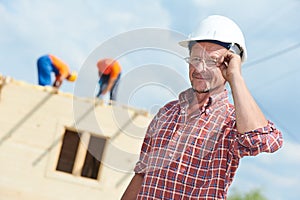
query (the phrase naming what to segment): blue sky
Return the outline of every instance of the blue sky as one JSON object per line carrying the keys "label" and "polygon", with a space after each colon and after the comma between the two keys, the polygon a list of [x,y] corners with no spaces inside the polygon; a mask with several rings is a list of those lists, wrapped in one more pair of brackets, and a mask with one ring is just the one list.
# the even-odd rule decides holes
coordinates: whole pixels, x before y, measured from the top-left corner
{"label": "blue sky", "polygon": [[[56,55],[69,64],[70,68],[81,72],[81,82],[76,84],[64,82],[61,91],[73,93],[75,87],[81,88],[80,94],[93,97],[97,89],[96,56],[100,57],[109,51],[118,56],[123,69],[123,91],[124,96],[122,103],[148,110],[153,113],[166,102],[175,98],[181,90],[189,86],[186,64],[181,59],[185,53],[183,49],[172,46],[173,42],[189,34],[196,29],[198,23],[205,17],[212,14],[218,14],[230,17],[240,26],[244,33],[248,52],[248,60],[243,67],[243,74],[250,90],[267,117],[276,123],[283,133],[285,141],[282,149],[273,154],[262,154],[256,157],[247,158],[243,159],[231,188],[235,188],[241,191],[248,191],[254,188],[260,188],[268,199],[277,200],[286,199],[295,200],[300,198],[298,191],[300,183],[300,138],[297,128],[299,121],[298,114],[300,110],[300,93],[298,88],[300,84],[298,60],[300,49],[292,46],[300,43],[300,27],[299,23],[300,15],[300,0],[283,0],[271,1],[247,0],[243,1],[233,0],[198,0],[182,1],[176,0],[170,1],[130,0],[126,1],[116,0],[105,1],[101,0],[47,0],[43,1],[35,0],[0,0],[0,39],[1,43],[0,66],[0,73],[33,84],[37,83],[36,61],[39,56],[49,53]],[[144,46],[149,38],[153,42],[157,39],[159,43],[153,43],[155,48],[134,49],[133,46],[139,42]],[[168,42],[167,47],[162,44],[157,34],[169,33],[174,37]],[[118,39],[125,37],[124,43],[113,43]],[[122,55],[116,50],[126,49]],[[154,35],[150,34],[152,29],[157,30]],[[138,86],[133,87],[135,83],[143,83]],[[137,36],[133,36],[134,31],[138,32]],[[145,38],[138,38],[145,33]],[[112,46],[116,49],[105,49]],[[89,70],[84,74],[84,68]],[[131,94],[126,97],[125,93]],[[82,81],[86,83],[83,87]]]}

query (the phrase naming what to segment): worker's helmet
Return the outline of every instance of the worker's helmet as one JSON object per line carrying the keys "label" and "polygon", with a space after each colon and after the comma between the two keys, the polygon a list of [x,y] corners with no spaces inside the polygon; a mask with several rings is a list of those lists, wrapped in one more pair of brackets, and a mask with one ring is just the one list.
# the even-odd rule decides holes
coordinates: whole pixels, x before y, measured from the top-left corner
{"label": "worker's helmet", "polygon": [[238,44],[239,47],[242,52],[241,55],[242,62],[246,61],[247,57],[247,52],[245,42],[245,40],[242,32],[238,25],[230,19],[226,17],[218,15],[212,15],[201,21],[197,31],[191,34],[188,39],[179,42],[180,45],[184,47],[188,47],[190,42],[195,41],[210,41],[208,40],[216,41],[224,43]]}
{"label": "worker's helmet", "polygon": [[77,73],[78,72],[74,71],[71,73],[70,74],[67,78],[68,81],[74,82],[77,78]]}

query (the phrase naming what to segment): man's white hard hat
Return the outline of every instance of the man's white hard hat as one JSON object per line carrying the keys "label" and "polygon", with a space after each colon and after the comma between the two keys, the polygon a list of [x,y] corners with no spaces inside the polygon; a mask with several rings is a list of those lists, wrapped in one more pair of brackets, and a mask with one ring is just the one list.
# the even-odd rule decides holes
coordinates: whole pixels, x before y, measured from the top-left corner
{"label": "man's white hard hat", "polygon": [[192,41],[211,40],[217,41],[225,43],[235,43],[239,45],[243,52],[241,58],[243,63],[247,58],[247,53],[244,36],[241,30],[237,24],[235,22],[228,18],[223,16],[217,15],[211,15],[206,18],[200,22],[200,24],[197,30],[188,37],[189,38],[178,43],[184,47],[188,47],[190,42]]}

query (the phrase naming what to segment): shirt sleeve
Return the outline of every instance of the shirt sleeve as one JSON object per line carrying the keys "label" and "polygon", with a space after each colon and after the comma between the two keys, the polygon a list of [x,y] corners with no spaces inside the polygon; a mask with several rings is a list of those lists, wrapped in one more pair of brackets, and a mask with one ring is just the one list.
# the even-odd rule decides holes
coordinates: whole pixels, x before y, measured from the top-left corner
{"label": "shirt sleeve", "polygon": [[157,119],[157,114],[152,120],[149,126],[148,127],[142,146],[140,154],[139,160],[136,165],[134,169],[135,174],[136,173],[143,174],[146,172],[147,165],[148,167],[149,156],[151,152],[151,137],[155,128]]}
{"label": "shirt sleeve", "polygon": [[134,172],[140,174],[144,174],[149,166],[149,163],[151,158],[155,153],[153,150],[152,144],[153,138],[155,135],[161,123],[161,118],[165,113],[168,109],[168,105],[173,105],[172,102],[161,108],[152,120],[147,129],[146,135],[145,135],[140,154],[140,156],[139,160],[136,165],[134,169]]}
{"label": "shirt sleeve", "polygon": [[66,78],[69,74],[70,73],[68,65],[63,62],[63,61],[56,57],[52,55],[50,55],[50,58],[53,65],[58,71],[59,72],[58,77],[61,77]]}
{"label": "shirt sleeve", "polygon": [[268,124],[264,127],[260,128],[244,133],[237,133],[236,136],[236,141],[234,147],[234,151],[237,156],[241,158],[241,157],[246,156],[254,156],[262,152],[264,152],[271,153],[276,151],[280,148],[282,147],[283,141],[282,134],[274,125],[271,121],[268,121]]}
{"label": "shirt sleeve", "polygon": [[120,73],[121,72],[121,68],[120,64],[116,61],[115,61],[111,68],[110,78],[112,78],[116,79]]}

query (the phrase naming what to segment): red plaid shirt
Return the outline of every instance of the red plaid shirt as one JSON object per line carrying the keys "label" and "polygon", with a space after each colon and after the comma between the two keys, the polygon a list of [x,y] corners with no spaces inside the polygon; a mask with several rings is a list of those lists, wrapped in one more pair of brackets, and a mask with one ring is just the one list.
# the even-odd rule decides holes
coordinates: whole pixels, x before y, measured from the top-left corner
{"label": "red plaid shirt", "polygon": [[193,96],[193,91],[189,89],[180,94],[179,100],[171,102],[161,108],[149,126],[143,143],[139,160],[134,170],[137,173],[144,174],[144,180],[137,199],[170,199],[174,200],[181,199],[226,199],[227,190],[231,184],[239,163],[240,158],[244,156],[254,156],[261,152],[274,152],[282,146],[282,136],[280,131],[276,129],[270,121],[267,126],[242,134],[237,132],[236,127],[234,109],[233,105],[229,103],[228,98],[227,91],[217,95],[211,96],[204,106],[197,111],[200,111],[188,117],[187,112],[189,101]]}

